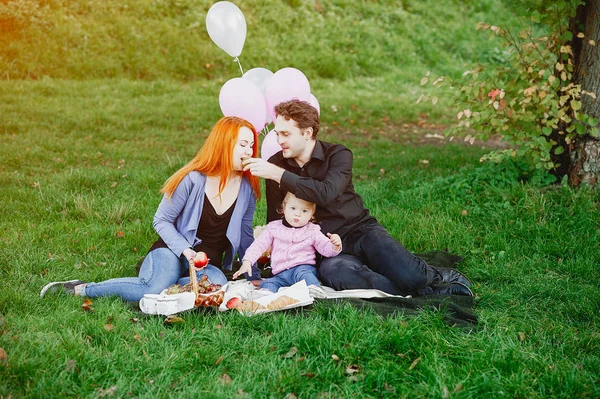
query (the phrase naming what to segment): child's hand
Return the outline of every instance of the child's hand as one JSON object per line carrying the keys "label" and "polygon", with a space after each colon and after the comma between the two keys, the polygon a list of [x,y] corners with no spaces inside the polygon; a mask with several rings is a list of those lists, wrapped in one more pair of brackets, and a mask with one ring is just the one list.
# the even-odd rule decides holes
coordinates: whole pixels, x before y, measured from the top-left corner
{"label": "child's hand", "polygon": [[340,236],[336,234],[327,233],[327,235],[329,238],[333,246],[333,248],[336,252],[340,252],[342,248],[342,242]]}
{"label": "child's hand", "polygon": [[248,273],[249,276],[253,275],[252,274],[252,265],[249,261],[245,260],[244,260],[242,264],[242,265],[238,271],[234,273],[233,278],[233,279],[237,279],[241,274]]}

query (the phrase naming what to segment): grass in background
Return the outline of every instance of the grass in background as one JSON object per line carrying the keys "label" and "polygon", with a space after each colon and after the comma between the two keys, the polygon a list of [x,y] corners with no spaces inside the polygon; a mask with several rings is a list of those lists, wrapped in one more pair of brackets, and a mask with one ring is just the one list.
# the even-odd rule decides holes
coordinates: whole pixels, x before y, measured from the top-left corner
{"label": "grass in background", "polygon": [[[357,77],[371,77],[402,71],[405,81],[417,81],[430,69],[441,75],[454,75],[462,73],[466,64],[474,61],[497,62],[501,56],[485,35],[475,32],[474,25],[482,20],[490,24],[514,26],[518,23],[514,15],[522,15],[539,4],[537,0],[516,3],[485,0],[470,4],[456,0],[443,1],[419,0],[356,2],[330,0],[310,1],[276,1],[250,0],[237,3],[244,14],[248,28],[246,42],[240,59],[245,69],[262,66],[274,71],[289,66],[300,68],[310,80],[320,77],[341,80]],[[206,14],[214,0],[161,0],[140,2],[135,0],[48,0],[41,2],[26,0],[0,1],[0,79],[40,78],[45,77],[79,79],[122,77],[132,79],[221,80],[221,84],[239,73],[237,65],[209,39],[205,25]]]}
{"label": "grass in background", "polygon": [[[406,123],[405,109],[370,101],[378,96],[348,96],[353,91],[334,81],[316,79],[314,87],[335,88],[325,92],[323,139],[343,142],[354,151],[356,188],[376,217],[412,252],[446,248],[467,258],[459,267],[474,279],[479,326],[469,331],[445,325],[440,312],[424,311],[418,316],[385,318],[343,306],[296,314],[277,314],[248,318],[235,314],[200,313],[184,315],[185,323],[165,326],[161,317],[144,317],[117,298],[95,299],[92,314],[81,311],[81,298],[60,295],[39,299],[39,290],[47,281],[76,278],[92,281],[135,274],[135,265],[156,237],[150,224],[160,197],[158,190],[167,177],[194,155],[220,114],[216,98],[218,83],[133,82],[128,80],[56,81],[47,79],[37,82],[2,82],[0,86],[2,157],[0,172],[3,200],[0,243],[0,345],[6,355],[0,358],[0,397],[81,397],[284,397],[291,392],[300,397],[482,397],[597,397],[600,344],[597,254],[599,234],[598,192],[516,183],[522,168],[482,166],[477,162],[486,149],[424,138],[427,131]],[[264,223],[265,201],[261,201],[254,223]],[[371,85],[370,79],[354,79],[353,88]]]}
{"label": "grass in background", "polygon": [[[239,3],[248,23],[248,35],[241,59],[244,68],[295,66],[306,74],[322,107],[322,139],[344,143],[354,151],[354,185],[374,214],[408,249],[417,252],[446,248],[467,258],[459,267],[474,279],[479,326],[469,331],[445,325],[441,312],[425,311],[415,317],[384,318],[347,307],[246,318],[236,314],[195,313],[186,315],[184,324],[164,325],[161,317],[145,317],[117,298],[94,299],[94,313],[81,311],[81,298],[60,295],[39,299],[39,289],[50,280],[77,278],[92,281],[135,274],[135,266],[156,237],[151,225],[164,180],[194,155],[220,115],[217,95],[224,81],[240,75],[236,64],[210,41],[203,25],[211,1],[14,1],[0,2],[0,181],[2,204],[0,216],[0,397],[284,397],[292,392],[298,397],[600,397],[600,316],[600,273],[597,267],[600,213],[598,192],[543,185],[543,179],[523,165],[481,165],[478,160],[488,149],[435,139],[451,116],[446,108],[414,103],[420,94],[419,79],[427,72],[454,76],[474,62],[503,62],[503,56],[473,27],[478,20],[499,25],[516,23],[514,16],[543,2],[451,1],[246,1]],[[259,203],[254,223],[264,222],[265,201]]]}

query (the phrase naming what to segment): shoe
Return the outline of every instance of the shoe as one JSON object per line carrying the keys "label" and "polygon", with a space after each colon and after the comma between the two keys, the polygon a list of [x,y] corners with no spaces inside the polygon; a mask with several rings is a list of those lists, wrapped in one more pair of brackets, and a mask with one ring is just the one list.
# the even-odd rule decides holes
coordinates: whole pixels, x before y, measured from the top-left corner
{"label": "shoe", "polygon": [[309,285],[308,288],[310,296],[314,298],[321,299],[326,299],[327,295],[321,287],[314,285]]}
{"label": "shoe", "polygon": [[418,291],[420,296],[433,295],[451,295],[470,296],[474,296],[472,292],[469,287],[464,284],[457,282],[449,283],[433,284],[424,288]]}
{"label": "shoe", "polygon": [[471,281],[463,274],[457,270],[452,268],[434,267],[434,269],[438,271],[442,278],[442,280],[438,283],[453,283],[455,282],[460,283],[468,287],[472,285]]}
{"label": "shoe", "polygon": [[63,289],[66,293],[70,294],[75,295],[75,287],[82,284],[87,284],[83,281],[79,280],[71,280],[67,281],[51,282],[43,287],[40,293],[40,297],[44,297],[44,296],[48,291],[55,292],[59,289]]}

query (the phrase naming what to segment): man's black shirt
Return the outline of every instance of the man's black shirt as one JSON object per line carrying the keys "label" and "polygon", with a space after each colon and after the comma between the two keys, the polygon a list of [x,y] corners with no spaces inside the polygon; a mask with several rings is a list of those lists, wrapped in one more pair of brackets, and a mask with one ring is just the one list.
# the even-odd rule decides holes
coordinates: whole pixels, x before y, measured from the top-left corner
{"label": "man's black shirt", "polygon": [[343,145],[329,143],[317,140],[316,144],[310,159],[303,167],[299,167],[295,160],[284,158],[281,151],[272,156],[268,161],[286,170],[282,176],[280,184],[272,180],[266,180],[267,212],[267,222],[282,218],[277,212],[280,207],[286,192],[291,192],[299,198],[317,204],[316,220],[321,226],[322,233],[337,233],[344,242],[344,246],[353,242],[377,222],[365,207],[362,198],[355,192],[352,182],[352,174],[353,156],[351,151]]}

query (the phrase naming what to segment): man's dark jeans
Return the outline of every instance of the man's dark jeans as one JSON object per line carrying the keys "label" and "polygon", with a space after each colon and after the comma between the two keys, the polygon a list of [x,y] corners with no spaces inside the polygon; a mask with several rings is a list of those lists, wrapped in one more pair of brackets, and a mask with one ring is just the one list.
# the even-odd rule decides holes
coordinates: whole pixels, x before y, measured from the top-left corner
{"label": "man's dark jeans", "polygon": [[380,225],[375,225],[358,239],[352,248],[343,248],[343,254],[330,258],[324,258],[319,267],[319,278],[323,284],[336,290],[355,289],[375,289],[396,295],[412,295],[434,282],[438,275],[435,270],[420,258],[412,254],[395,239]]}

